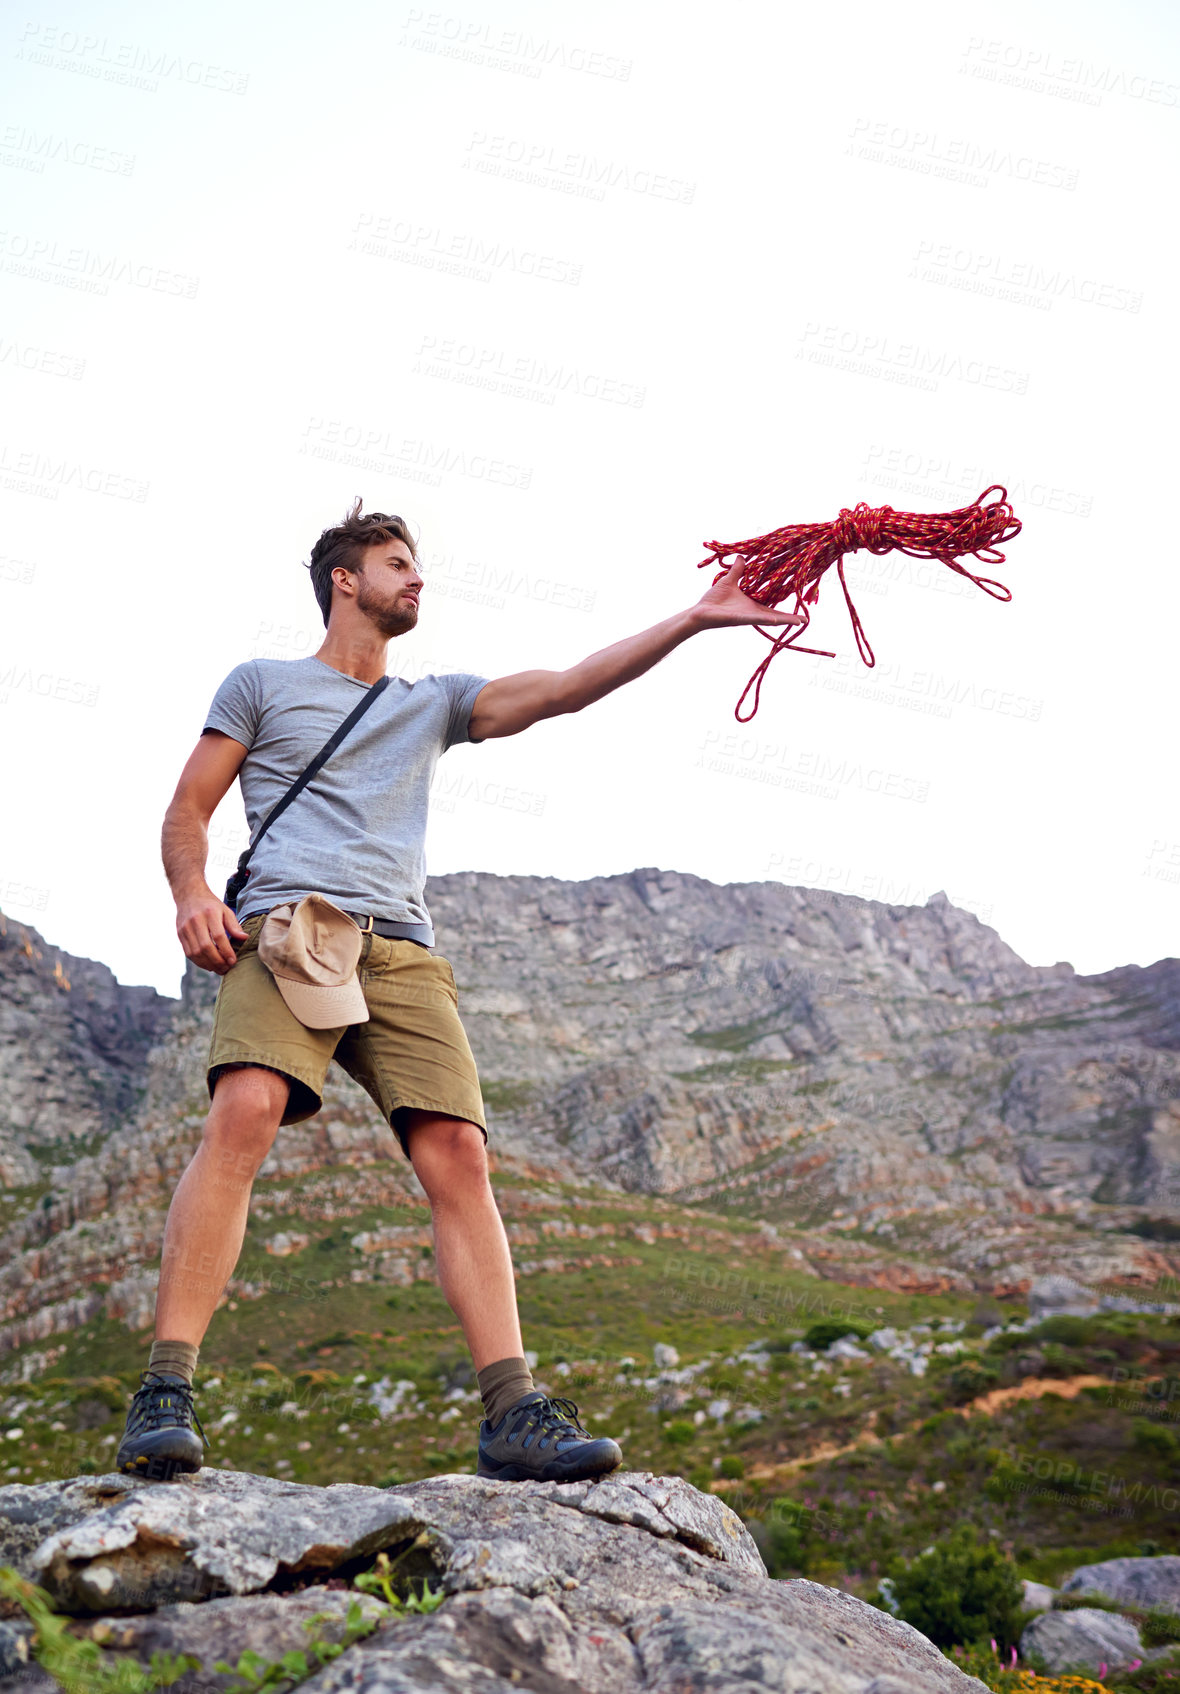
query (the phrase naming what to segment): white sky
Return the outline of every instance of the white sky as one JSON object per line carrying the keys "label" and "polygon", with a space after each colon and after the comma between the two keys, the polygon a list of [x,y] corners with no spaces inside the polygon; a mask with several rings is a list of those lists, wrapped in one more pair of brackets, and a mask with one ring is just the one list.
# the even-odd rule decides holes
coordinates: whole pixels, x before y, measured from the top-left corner
{"label": "white sky", "polygon": [[[847,572],[879,664],[861,667],[833,572],[811,629],[840,659],[778,658],[753,725],[738,727],[732,709],[765,644],[753,630],[703,634],[609,701],[511,740],[455,750],[442,763],[428,848],[430,868],[583,877],[657,864],[726,882],[774,878],[918,904],[939,888],[989,921],[1028,960],[1094,971],[1180,952],[1180,830],[1175,799],[1175,217],[1180,58],[1174,7],[1076,4],[625,5],[294,8],[61,4],[4,21],[0,369],[9,398],[0,464],[0,717],[5,765],[0,907],[58,944],[174,994],[183,964],[157,850],[160,819],[217,683],[243,657],[313,652],[323,629],[300,561],[357,494],[419,530],[427,581],[419,630],[390,649],[396,670],[559,668],[686,605],[707,586],[702,543],[835,516],[858,501],[943,512],[1002,482],[1026,526],[995,573],[1015,594],[1002,606],[935,566],[855,554]],[[218,814],[210,879],[219,890],[242,839],[236,788]]]}

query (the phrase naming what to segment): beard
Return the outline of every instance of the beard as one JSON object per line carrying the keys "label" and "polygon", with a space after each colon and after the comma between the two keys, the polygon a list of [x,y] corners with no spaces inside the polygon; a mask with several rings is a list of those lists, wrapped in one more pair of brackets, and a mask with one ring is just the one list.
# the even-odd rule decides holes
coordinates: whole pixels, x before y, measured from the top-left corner
{"label": "beard", "polygon": [[385,639],[391,639],[414,628],[418,620],[418,608],[410,603],[387,600],[368,587],[363,572],[359,577],[356,603],[359,611],[369,619]]}

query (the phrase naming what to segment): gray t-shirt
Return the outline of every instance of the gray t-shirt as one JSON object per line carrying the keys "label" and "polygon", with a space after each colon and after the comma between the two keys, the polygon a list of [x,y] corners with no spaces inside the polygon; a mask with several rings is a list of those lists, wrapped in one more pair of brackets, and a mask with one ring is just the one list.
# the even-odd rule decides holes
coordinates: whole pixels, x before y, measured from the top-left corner
{"label": "gray t-shirt", "polygon": [[[395,676],[319,772],[266,833],[250,862],[248,880],[239,900],[240,918],[320,892],[348,911],[418,927],[416,938],[434,944],[423,893],[426,874],[424,846],[430,788],[440,754],[468,738],[468,721],[476,697],[489,679],[464,673],[424,676],[412,684]],[[252,659],[236,667],[217,689],[203,727],[222,732],[249,748],[239,779],[252,840],[269,811],[366,692],[368,686],[311,656],[293,661]]]}

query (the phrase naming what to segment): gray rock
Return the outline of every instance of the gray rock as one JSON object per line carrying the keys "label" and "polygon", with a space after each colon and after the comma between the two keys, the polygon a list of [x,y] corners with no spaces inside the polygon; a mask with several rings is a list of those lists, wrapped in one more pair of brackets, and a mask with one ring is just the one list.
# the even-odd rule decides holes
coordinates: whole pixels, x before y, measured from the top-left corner
{"label": "gray rock", "polygon": [[1063,1592],[1097,1594],[1121,1604],[1146,1609],[1160,1609],[1180,1613],[1180,1555],[1162,1555],[1155,1557],[1135,1557],[1119,1558],[1080,1567],[1073,1572],[1063,1584]]}
{"label": "gray rock", "polygon": [[[466,1476],[439,1477],[385,1491],[346,1485],[316,1488],[206,1470],[182,1484],[126,1485],[111,1477],[0,1490],[0,1516],[16,1561],[35,1572],[62,1573],[58,1589],[76,1613],[90,1613],[102,1570],[115,1572],[108,1591],[123,1605],[138,1602],[141,1614],[86,1619],[91,1636],[146,1663],[154,1650],[194,1653],[205,1667],[184,1684],[189,1694],[204,1694],[224,1685],[210,1671],[215,1658],[235,1660],[245,1644],[273,1658],[303,1642],[302,1621],[315,1610],[331,1610],[338,1631],[350,1595],[316,1585],[297,1595],[243,1590],[283,1584],[301,1569],[328,1570],[381,1545],[405,1545],[447,1597],[438,1612],[388,1619],[303,1684],[309,1693],[502,1694],[522,1686],[547,1694],[669,1694],[689,1688],[728,1694],[980,1694],[981,1689],[911,1627],[850,1596],[808,1581],[772,1582],[745,1527],[725,1504],[676,1478],[621,1472],[598,1484],[510,1484]],[[150,1547],[174,1588],[184,1568],[199,1572],[198,1590],[210,1580],[238,1586],[237,1594],[151,1606],[168,1581],[143,1580]]]}
{"label": "gray rock", "polygon": [[1088,1316],[1099,1311],[1099,1303],[1090,1290],[1069,1277],[1058,1275],[1050,1275],[1038,1279],[1033,1283],[1028,1296],[1030,1318],[1039,1321],[1055,1315]]}
{"label": "gray rock", "polygon": [[1025,1579],[1022,1584],[1024,1609],[1042,1612],[1052,1609],[1057,1591],[1051,1586]]}
{"label": "gray rock", "polygon": [[280,1572],[330,1571],[349,1559],[413,1542],[425,1526],[408,1496],[344,1483],[320,1489],[242,1473],[208,1470],[170,1485],[139,1482],[115,1475],[0,1489],[0,1559],[47,1589],[62,1608],[75,1613],[100,1612],[113,1608],[146,1609],[174,1600],[253,1592],[266,1588]]}
{"label": "gray rock", "polygon": [[29,1638],[32,1627],[0,1620],[0,1678],[7,1678],[22,1671],[29,1661]]}
{"label": "gray rock", "polygon": [[1115,1613],[1088,1608],[1066,1611],[1049,1611],[1032,1620],[1021,1634],[1020,1654],[1054,1674],[1074,1670],[1097,1671],[1104,1663],[1110,1671],[1123,1669],[1136,1658],[1143,1659],[1144,1651],[1139,1629],[1132,1621]]}

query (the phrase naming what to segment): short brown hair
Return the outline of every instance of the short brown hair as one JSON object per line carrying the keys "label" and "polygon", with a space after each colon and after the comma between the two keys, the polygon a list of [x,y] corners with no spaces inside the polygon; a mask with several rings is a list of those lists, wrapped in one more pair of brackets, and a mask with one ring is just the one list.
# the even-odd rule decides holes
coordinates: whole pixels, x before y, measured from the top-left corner
{"label": "short brown hair", "polygon": [[417,558],[415,542],[404,519],[399,516],[377,512],[362,515],[362,498],[358,495],[351,509],[340,523],[324,530],[312,550],[308,566],[314,592],[326,626],[329,622],[332,596],[332,571],[339,566],[354,572],[362,571],[365,550],[376,544],[400,541],[405,543],[416,562]]}

